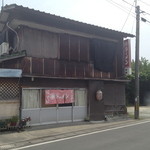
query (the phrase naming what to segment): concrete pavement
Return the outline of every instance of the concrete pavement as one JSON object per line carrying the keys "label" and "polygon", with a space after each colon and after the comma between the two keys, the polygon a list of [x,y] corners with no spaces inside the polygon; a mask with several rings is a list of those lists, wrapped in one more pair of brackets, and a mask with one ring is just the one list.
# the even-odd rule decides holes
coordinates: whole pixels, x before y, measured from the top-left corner
{"label": "concrete pavement", "polygon": [[137,121],[130,119],[125,119],[118,121],[119,120],[113,121],[109,121],[103,122],[105,121],[99,122],[84,122],[72,123],[53,125],[38,126],[36,127],[26,128],[25,131],[19,132],[19,133],[15,131],[13,133],[12,131],[8,132],[0,132],[0,150],[6,150],[11,149],[17,147],[33,144],[42,142],[50,140],[54,140],[66,137],[68,137],[77,135],[94,131],[106,129],[122,125],[134,123]]}
{"label": "concrete pavement", "polygon": [[[33,144],[51,140],[54,140],[62,138],[67,137],[78,135],[85,133],[101,130],[119,126],[124,125],[132,124],[133,123],[138,122],[141,120],[136,120],[126,117],[120,121],[119,118],[113,119],[108,121],[92,122],[80,122],[72,123],[49,125],[37,126],[24,129],[26,130],[18,133],[16,131],[0,132],[0,150],[6,150],[11,149],[17,147]],[[150,119],[150,107],[144,108],[143,106],[142,110],[140,107],[140,116],[145,116],[141,118],[147,119],[145,118]],[[129,114],[133,114],[134,113],[134,109],[133,107],[129,107],[128,110]],[[146,117],[145,114],[146,114],[147,114]]]}
{"label": "concrete pavement", "polygon": [[78,135],[70,137],[58,139],[57,140],[49,141],[44,142],[30,145],[12,150],[149,150],[150,148],[149,142],[150,128],[150,120],[141,120],[138,122],[133,123],[135,124],[122,125],[117,127],[113,127],[108,129],[95,131],[93,132]]}

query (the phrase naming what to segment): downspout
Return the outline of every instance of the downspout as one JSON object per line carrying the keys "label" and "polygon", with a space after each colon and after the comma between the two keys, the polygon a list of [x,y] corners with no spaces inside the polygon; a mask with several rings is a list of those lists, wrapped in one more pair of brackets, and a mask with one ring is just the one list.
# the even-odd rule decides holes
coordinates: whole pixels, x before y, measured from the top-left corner
{"label": "downspout", "polygon": [[88,81],[88,85],[87,96],[87,121],[90,121],[90,93],[89,90],[90,92],[89,87],[89,82],[91,81]]}
{"label": "downspout", "polygon": [[19,108],[19,119],[21,122],[22,116],[22,87],[21,89],[22,86],[20,82],[19,85],[19,99],[20,103]]}

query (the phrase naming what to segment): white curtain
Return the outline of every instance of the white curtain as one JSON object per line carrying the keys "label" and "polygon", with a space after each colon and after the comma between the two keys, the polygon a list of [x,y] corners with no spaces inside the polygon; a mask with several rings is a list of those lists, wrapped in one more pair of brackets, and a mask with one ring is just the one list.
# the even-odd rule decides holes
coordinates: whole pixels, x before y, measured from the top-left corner
{"label": "white curtain", "polygon": [[80,90],[75,90],[75,106],[86,106],[87,104],[87,93],[85,89],[78,89]]}
{"label": "white curtain", "polygon": [[35,108],[40,108],[40,90],[30,89],[24,89],[22,94],[23,100],[22,104],[23,102],[23,107],[24,109]]}

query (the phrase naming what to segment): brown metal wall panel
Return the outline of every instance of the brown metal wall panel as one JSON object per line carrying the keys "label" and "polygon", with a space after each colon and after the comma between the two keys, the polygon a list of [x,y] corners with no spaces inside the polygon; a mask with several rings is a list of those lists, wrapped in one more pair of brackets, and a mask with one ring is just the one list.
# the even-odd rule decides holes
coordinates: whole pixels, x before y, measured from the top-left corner
{"label": "brown metal wall panel", "polygon": [[21,62],[20,62],[23,74],[30,74],[31,63],[30,59],[31,61],[30,57],[26,57],[22,59]]}
{"label": "brown metal wall panel", "polygon": [[20,41],[20,49],[22,50],[26,49],[24,50],[27,50],[27,56],[39,57],[43,57],[42,49],[42,45],[41,43],[42,39],[41,36],[41,32],[37,30],[35,30],[28,28],[24,28],[22,29],[23,35],[23,36],[21,40]]}
{"label": "brown metal wall panel", "polygon": [[79,61],[79,37],[71,36],[70,37],[70,60],[73,61]]}
{"label": "brown metal wall panel", "polygon": [[98,70],[94,69],[94,77],[97,78],[102,78],[102,72]]}
{"label": "brown metal wall panel", "polygon": [[42,44],[42,52],[44,56],[42,57],[47,58],[58,58],[59,44],[59,36],[56,34],[51,33],[42,31],[42,42],[41,40]]}
{"label": "brown metal wall panel", "polygon": [[86,63],[85,64],[85,77],[88,77],[86,78],[91,77],[92,77],[92,70],[93,72],[91,65]]}
{"label": "brown metal wall panel", "polygon": [[63,34],[61,34],[60,37],[60,59],[69,60],[69,35]]}
{"label": "brown metal wall panel", "polygon": [[43,75],[43,66],[44,62],[43,64],[43,59],[37,58],[32,58],[32,74],[41,75]]}
{"label": "brown metal wall panel", "polygon": [[49,32],[41,31],[25,27],[22,27],[19,33],[20,39],[20,44],[19,49],[22,50],[26,50],[27,52],[27,56],[29,56],[41,58],[56,58],[58,57],[59,43],[59,36],[57,34],[53,34]]}
{"label": "brown metal wall panel", "polygon": [[88,84],[86,80],[70,80],[72,79],[67,80],[61,79],[50,79],[46,78],[48,79],[38,78],[34,78],[34,82],[31,82],[31,78],[22,78],[22,87],[34,87],[38,88],[43,87],[48,88],[46,87],[53,88],[87,88]]}
{"label": "brown metal wall panel", "polygon": [[75,63],[73,62],[66,62],[66,76],[69,77],[75,77]]}
{"label": "brown metal wall panel", "polygon": [[52,59],[46,59],[45,57],[44,62],[44,75],[54,76],[54,60]]}
{"label": "brown metal wall panel", "polygon": [[125,85],[120,83],[120,84],[110,82],[108,83],[105,82],[104,87],[104,104],[107,105],[115,105],[113,106],[117,105],[115,106],[120,105],[125,105]]}
{"label": "brown metal wall panel", "polygon": [[65,61],[61,61],[55,60],[55,76],[58,77],[64,77],[65,75],[65,69],[66,71],[65,66]]}
{"label": "brown metal wall panel", "polygon": [[115,78],[115,73],[110,73],[110,78],[113,79]]}
{"label": "brown metal wall panel", "polygon": [[89,40],[84,38],[80,38],[80,61],[88,62],[89,60]]}
{"label": "brown metal wall panel", "polygon": [[59,64],[60,68],[59,66],[60,71],[58,72],[60,72],[59,76],[61,77],[65,77],[66,75],[66,62],[64,61],[59,61]]}
{"label": "brown metal wall panel", "polygon": [[101,101],[96,100],[96,93],[98,90],[102,90],[103,92],[103,82],[99,81],[89,81],[89,85],[88,96],[89,100],[90,112],[90,119],[93,120],[103,120],[104,118],[104,107],[103,100]]}
{"label": "brown metal wall panel", "polygon": [[108,85],[108,83],[104,85],[104,105],[115,105],[115,100],[116,102],[115,98],[116,100],[115,96],[116,98],[115,91],[115,85],[110,83]]}
{"label": "brown metal wall panel", "polygon": [[106,78],[106,79],[110,78],[110,77],[109,73],[105,72],[102,72],[102,78]]}
{"label": "brown metal wall panel", "polygon": [[85,67],[84,63],[80,63],[82,62],[76,64],[76,77],[84,77],[85,71]]}

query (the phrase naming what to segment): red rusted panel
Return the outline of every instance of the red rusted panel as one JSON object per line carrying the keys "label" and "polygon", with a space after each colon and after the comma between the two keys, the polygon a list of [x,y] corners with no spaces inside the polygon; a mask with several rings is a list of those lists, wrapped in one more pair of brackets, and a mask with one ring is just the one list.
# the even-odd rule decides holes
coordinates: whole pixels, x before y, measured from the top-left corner
{"label": "red rusted panel", "polygon": [[79,37],[74,36],[70,36],[70,60],[73,61],[71,60],[75,61],[78,61],[79,59]]}
{"label": "red rusted panel", "polygon": [[73,62],[66,62],[66,76],[69,77],[75,77],[75,63]]}
{"label": "red rusted panel", "polygon": [[30,57],[26,57],[22,59],[20,63],[23,73],[24,74],[30,74],[31,63],[30,59],[31,61]]}
{"label": "red rusted panel", "polygon": [[94,77],[97,78],[102,78],[102,72],[98,70],[95,69],[94,72]]}
{"label": "red rusted panel", "polygon": [[110,77],[109,73],[103,72],[102,73],[102,78],[109,78]]}
{"label": "red rusted panel", "polygon": [[64,77],[66,74],[66,65],[65,61],[59,61],[60,65],[59,63],[60,69],[59,67],[60,71],[60,75],[58,76]]}
{"label": "red rusted panel", "polygon": [[69,35],[65,34],[61,34],[60,37],[60,59],[69,60]]}
{"label": "red rusted panel", "polygon": [[89,40],[84,38],[80,38],[80,61],[88,62],[89,60]]}
{"label": "red rusted panel", "polygon": [[92,69],[90,64],[85,63],[84,65],[85,67],[85,77],[92,77]]}
{"label": "red rusted panel", "polygon": [[77,63],[76,66],[76,76],[79,77],[84,77],[85,67],[84,63]]}
{"label": "red rusted panel", "polygon": [[41,75],[43,74],[43,66],[44,62],[43,64],[43,59],[37,58],[32,58],[32,74]]}
{"label": "red rusted panel", "polygon": [[44,59],[44,75],[54,76],[54,59]]}

